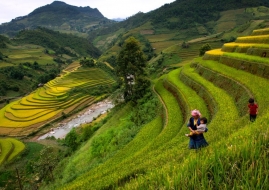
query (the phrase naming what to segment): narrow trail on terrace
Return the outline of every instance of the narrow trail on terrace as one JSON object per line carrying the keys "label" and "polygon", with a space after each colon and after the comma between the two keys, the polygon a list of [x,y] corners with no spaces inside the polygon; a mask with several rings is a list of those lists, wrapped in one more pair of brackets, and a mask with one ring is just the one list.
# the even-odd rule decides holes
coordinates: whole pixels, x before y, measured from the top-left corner
{"label": "narrow trail on terrace", "polygon": [[168,111],[166,106],[162,98],[159,94],[155,89],[155,85],[154,84],[153,89],[154,93],[156,94],[163,105],[163,106],[165,110],[165,123],[163,128],[167,128],[166,127],[168,124]]}

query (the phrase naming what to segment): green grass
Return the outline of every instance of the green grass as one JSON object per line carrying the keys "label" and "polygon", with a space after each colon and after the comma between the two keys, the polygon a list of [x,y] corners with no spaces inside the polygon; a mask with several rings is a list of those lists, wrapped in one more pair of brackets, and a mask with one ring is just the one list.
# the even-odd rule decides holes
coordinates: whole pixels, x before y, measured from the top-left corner
{"label": "green grass", "polygon": [[15,139],[9,138],[7,139],[5,139],[13,143],[14,147],[14,149],[10,156],[9,156],[7,161],[11,161],[13,159],[25,149],[25,145],[21,142]]}
{"label": "green grass", "polygon": [[[179,130],[178,125],[182,125],[182,120],[178,117],[174,117],[169,120],[167,125],[159,136],[146,147],[138,152],[135,156],[128,159],[120,165],[115,165],[116,168],[109,168],[109,174],[113,171],[117,173],[114,177],[110,176],[107,174],[103,177],[107,179],[107,187],[109,184],[113,184],[116,182],[112,179],[117,176],[117,179],[120,179],[122,175],[122,177],[130,175],[134,172],[135,166],[137,166],[137,170],[142,169],[144,165],[153,164],[154,162],[147,163],[149,162],[143,163],[146,161],[142,158],[145,154],[150,153],[150,150],[154,150],[158,147],[164,146],[164,142],[169,142],[175,135]],[[166,105],[168,110],[168,114],[180,114],[180,111],[176,101],[170,93],[163,88],[161,80],[157,85],[156,91],[160,94],[164,101]],[[90,174],[99,176],[97,175],[99,174],[95,172],[100,170],[96,169],[78,178],[86,182],[84,178],[87,176],[87,179],[92,181],[87,181],[87,184],[92,186],[96,188],[102,186],[101,182],[98,178],[94,177],[89,177]],[[74,182],[74,186],[67,186],[68,189],[77,188],[82,184]],[[79,188],[86,187],[86,184],[84,184]],[[151,154],[155,155],[158,153],[154,152]],[[103,172],[98,175],[103,175]],[[133,163],[137,161],[137,164]]]}
{"label": "green grass", "polygon": [[183,70],[181,69],[176,69],[178,70],[171,71],[168,75],[167,80],[177,87],[177,88],[184,96],[186,104],[188,104],[188,108],[187,112],[188,110],[188,116],[191,110],[198,109],[203,115],[203,116],[208,118],[209,120],[210,118],[210,114],[206,105],[206,104],[202,98],[196,94],[196,92],[184,84],[179,78],[180,72]]}
{"label": "green grass", "polygon": [[238,59],[243,60],[244,60],[257,63],[263,63],[268,64],[269,62],[268,58],[261,57],[257,56],[250,55],[239,53],[230,53],[226,52],[222,55],[229,57]]}
{"label": "green grass", "polygon": [[44,47],[33,45],[24,45],[20,46],[9,46],[9,48],[5,49],[0,49],[2,53],[6,56],[8,56],[8,58],[5,58],[7,62],[18,65],[19,63],[23,63],[28,62],[32,63],[36,61],[37,62],[41,65],[51,64],[52,63],[56,63],[53,61],[53,57],[48,55],[44,53],[45,49]]}
{"label": "green grass", "polygon": [[[121,179],[125,179],[125,177],[130,176],[135,173],[139,174],[140,172],[145,173],[149,177],[152,166],[159,168],[168,161],[164,161],[164,157],[169,157],[169,163],[175,163],[174,157],[179,154],[178,151],[180,150],[182,155],[188,155],[189,151],[181,149],[187,144],[182,143],[176,138],[167,142],[163,139],[168,139],[169,135],[171,139],[172,132],[163,132],[168,129],[165,128],[162,133],[163,133],[163,137],[158,138],[153,141],[150,149],[147,148],[140,152],[149,152],[148,156],[152,158],[153,155],[159,155],[152,160],[141,164],[141,162],[146,155],[146,154],[137,154],[137,157],[131,157],[130,159],[134,165],[130,165],[128,159],[122,164],[109,169],[108,170],[113,170],[108,173],[105,172],[106,170],[102,170],[102,174],[98,174],[98,169],[91,171],[80,177],[73,182],[71,186],[66,186],[66,189],[78,188],[82,188],[91,185],[92,188],[110,187],[109,184],[113,184],[114,187],[120,184]],[[210,130],[214,130],[217,126],[216,124],[222,122],[222,126],[228,120],[234,121],[238,116],[237,110],[235,106],[232,98],[224,91],[216,87],[192,71],[192,68],[185,66],[184,69],[184,74],[189,75],[206,88],[214,97],[218,104],[218,109],[210,125]],[[168,109],[168,123],[167,127],[174,125],[179,122],[172,121],[176,118],[175,113],[179,113],[172,108],[178,103],[168,102],[172,100],[172,97],[168,98],[165,90],[162,86],[161,80],[156,84],[156,89],[163,99]],[[232,127],[234,129],[220,129],[220,134],[227,136],[231,131],[229,130],[237,130]],[[216,142],[218,138],[216,138],[213,136],[209,136],[208,139],[212,142]],[[171,145],[175,145],[177,141],[179,147],[173,149]],[[125,173],[125,165],[129,165],[128,169]],[[119,181],[115,183],[114,174]],[[231,110],[227,113],[225,112],[228,107]],[[104,179],[107,182],[106,185],[102,183]],[[204,103],[203,110],[207,110],[207,109]],[[116,172],[120,169],[116,168],[121,168],[120,173]],[[132,185],[130,189],[135,188]],[[184,92],[187,94],[188,89]],[[138,181],[134,180],[137,185]],[[225,118],[224,122],[221,118]],[[233,126],[232,122],[229,126]],[[182,140],[186,137],[181,137]],[[177,163],[180,160],[176,159]],[[159,163],[157,165],[152,163]],[[173,76],[175,77],[178,73]],[[173,107],[168,107],[173,105]],[[130,181],[130,186],[132,183]],[[128,187],[128,185],[123,188]],[[191,103],[193,105],[195,104]]]}
{"label": "green grass", "polygon": [[[268,122],[269,118],[268,109],[269,100],[268,95],[268,80],[247,72],[221,64],[216,61],[198,58],[191,62],[196,64],[181,64],[182,68],[173,71],[156,80],[155,89],[165,109],[147,124],[142,126],[133,139],[118,149],[114,149],[119,139],[111,139],[111,135],[122,135],[122,129],[130,127],[129,121],[131,117],[132,108],[130,104],[118,110],[94,135],[91,139],[87,142],[73,155],[65,160],[66,165],[59,177],[51,186],[45,188],[50,189],[194,189],[198,188],[203,189],[268,189],[269,185],[268,178],[269,178],[268,149],[269,137]],[[62,106],[69,105],[69,102],[62,102],[68,97],[63,89],[56,88],[60,83],[62,87],[72,88],[76,86],[83,88],[105,83],[109,84],[114,82],[106,74],[95,70],[95,75],[88,76],[88,70],[83,68],[70,73],[66,71],[65,79],[57,78],[46,85],[42,91],[38,90],[34,96],[23,99],[23,104],[28,104],[30,110],[32,102],[38,106],[51,107],[44,104],[48,101],[55,106]],[[189,131],[186,125],[191,109],[199,109],[210,121],[208,125],[209,131],[205,136],[210,146],[199,151],[191,151],[187,148],[189,139],[183,135]],[[164,48],[165,64],[172,64],[188,58],[196,57],[196,51],[199,51],[200,43],[192,44],[189,49],[182,49],[180,45],[176,44],[168,48]],[[267,58],[240,53],[226,52],[223,56],[243,62],[247,61],[253,64],[264,65],[268,64]],[[247,115],[247,100],[249,96],[254,96],[259,105],[259,114],[256,123],[249,123]],[[167,43],[166,39],[169,35],[160,36],[161,43]],[[255,44],[251,47],[263,48],[268,46],[265,44]],[[227,12],[223,22],[234,17]],[[255,25],[249,23],[243,33]],[[103,155],[102,160],[95,157],[99,152]],[[91,78],[92,83],[87,84],[85,78]],[[76,101],[79,97],[75,95],[70,101]],[[215,42],[212,44],[219,46],[221,42]],[[148,29],[148,25],[138,30]],[[113,144],[109,145],[110,139]],[[57,97],[58,101],[52,98]],[[100,77],[104,78],[103,82]]]}
{"label": "green grass", "polygon": [[21,142],[15,139],[11,138],[7,138],[3,139],[0,139],[0,146],[1,150],[0,157],[0,165],[6,162],[10,161],[20,154],[25,148],[25,145]]}
{"label": "green grass", "polygon": [[[230,77],[239,82],[245,86],[254,94],[256,99],[259,104],[260,114],[264,113],[266,109],[267,111],[267,106],[266,106],[269,102],[267,94],[269,91],[266,87],[265,89],[264,86],[266,86],[268,82],[269,81],[265,79],[254,75],[247,72],[238,70],[234,68],[221,64],[217,64],[217,66],[215,61],[204,61],[198,60],[200,61],[202,65],[215,71],[218,72],[222,73],[227,76]],[[264,103],[259,103],[259,102],[263,102]]]}
{"label": "green grass", "polygon": [[[194,188],[194,184],[195,185],[201,181],[193,181],[196,179],[194,175],[200,179],[200,172],[204,175],[204,172],[199,170],[200,168],[198,163],[202,160],[196,157],[201,156],[208,161],[207,164],[210,164],[211,159],[205,158],[210,156],[212,150],[218,151],[217,146],[213,145],[223,143],[224,142],[218,143],[221,138],[225,142],[225,137],[229,137],[230,131],[233,127],[233,131],[237,131],[238,129],[232,125],[239,126],[243,121],[227,123],[227,120],[231,121],[235,121],[237,116],[237,111],[235,106],[233,102],[227,93],[213,86],[209,86],[211,82],[207,82],[202,78],[200,78],[197,74],[193,73],[192,68],[185,66],[184,69],[185,74],[190,76],[210,91],[214,97],[218,104],[218,109],[212,121],[209,126],[209,131],[219,131],[216,133],[207,135],[208,141],[215,147],[203,151],[199,154],[190,154],[182,161],[179,160],[179,156],[175,157],[173,156],[177,155],[184,154],[183,148],[178,148],[173,150],[178,154],[168,154],[173,155],[167,163],[163,166],[151,169],[146,175],[142,175],[132,180],[124,186],[118,189],[145,189],[143,188],[151,189],[162,188],[167,189],[179,187],[186,188]],[[209,187],[205,185],[211,184],[205,182],[204,187]],[[226,128],[222,128],[219,126],[224,126],[225,124]],[[189,170],[187,174],[185,174],[185,170]],[[229,112],[225,111],[229,107]],[[198,172],[194,174],[194,173],[190,171]],[[190,183],[188,179],[192,179]],[[188,174],[188,177],[184,176]],[[214,152],[215,154],[219,152]]]}
{"label": "green grass", "polygon": [[13,146],[12,142],[4,139],[0,139],[1,151],[0,160],[0,164],[2,164],[7,160],[9,156],[12,152],[14,147]]}
{"label": "green grass", "polygon": [[207,80],[212,81],[212,83],[228,92],[229,92],[230,96],[233,97],[235,104],[240,115],[241,116],[245,116],[248,110],[246,106],[246,102],[248,102],[249,97],[254,97],[250,90],[246,87],[240,83],[233,79],[228,77],[227,76],[202,66],[203,65],[198,64],[196,68],[197,73]]}
{"label": "green grass", "polygon": [[1,61],[0,62],[0,69],[1,67],[14,66],[14,64]]}
{"label": "green grass", "polygon": [[[263,189],[268,187],[268,174],[264,171],[268,171],[268,165],[266,149],[264,145],[269,142],[268,135],[268,130],[264,130],[265,122],[268,118],[268,113],[267,116],[256,123],[251,125],[247,125],[243,128],[238,129],[238,131],[231,134],[228,138],[220,140],[205,150],[190,155],[185,162],[177,162],[169,163],[160,169],[153,169],[148,175],[139,177],[133,180],[121,189],[154,189],[158,188],[163,189],[175,189],[179,188],[186,189],[195,189],[199,185],[201,189],[231,189],[239,186],[245,189]],[[262,133],[259,131],[265,131]]]}
{"label": "green grass", "polygon": [[[225,121],[234,121],[238,119],[239,119],[239,117],[238,112],[233,99],[227,92],[217,87],[212,83],[208,81],[199,75],[195,72],[194,68],[191,68],[190,65],[186,65],[183,70],[183,74],[189,77],[193,80],[194,80],[199,84],[203,86],[213,97],[217,104],[217,109],[210,124],[210,130],[218,130],[224,137],[224,135],[228,135],[231,131],[232,130],[231,123],[229,124]],[[210,136],[209,141],[217,141],[218,137],[216,136]],[[224,129],[220,128],[217,127],[222,125],[229,125],[230,126]],[[221,119],[225,117],[225,120]],[[227,109],[229,110],[227,113]]]}
{"label": "green grass", "polygon": [[35,157],[39,156],[39,152],[44,148],[44,145],[34,142],[27,142],[25,143],[26,147],[26,151],[27,150],[26,154],[24,158],[27,160],[34,158],[37,158]]}
{"label": "green grass", "polygon": [[[92,156],[91,153],[91,148],[93,141],[94,137],[106,132],[107,131],[115,126],[119,126],[123,121],[124,123],[124,118],[128,117],[128,112],[130,112],[130,105],[127,105],[122,109],[118,111],[114,114],[112,119],[107,123],[101,127],[87,143],[69,159],[69,163],[66,166],[63,172],[63,177],[62,181],[69,181],[75,177],[73,176],[79,176],[79,174],[82,174],[86,172],[88,167],[90,167],[89,162],[90,161]],[[69,174],[73,173],[72,174],[72,175]],[[76,168],[75,170],[73,169]]]}
{"label": "green grass", "polygon": [[[182,166],[192,162],[193,160],[197,160],[195,154],[190,154],[189,155],[190,151],[183,148],[187,144],[183,144],[177,143],[177,147],[168,150],[164,150],[163,155],[167,155],[167,159],[170,159],[164,165],[160,165],[160,163],[156,166],[151,168],[145,175],[140,175],[136,178],[127,183],[125,186],[119,187],[119,189],[143,189],[145,188],[150,189],[154,189],[162,187],[166,189],[171,189],[170,183],[176,182],[177,177],[173,175],[175,171],[180,169]],[[225,118],[229,119],[222,115],[227,111],[223,108],[218,110],[209,126],[209,130],[213,130],[219,126],[224,124],[224,121],[219,120],[219,118]],[[232,101],[229,101],[228,106],[234,107],[232,111],[235,115],[232,114],[227,112],[226,117],[229,113],[230,118],[236,117],[236,109]],[[210,83],[201,78],[196,75],[197,82],[199,81],[202,85],[203,83],[208,90],[210,88],[207,83],[211,84]],[[209,134],[207,137],[208,141],[212,143],[218,141],[218,138],[214,139],[214,135]],[[231,98],[227,94],[222,92],[218,95],[222,94],[223,98],[227,98],[228,101]],[[221,92],[221,89],[215,88],[215,93],[212,95],[216,98],[217,97],[216,93]],[[216,101],[219,103],[223,100],[217,99]],[[180,174],[184,175],[184,171],[182,169]],[[174,171],[170,177],[170,170]],[[191,73],[191,70],[188,69],[186,72]],[[207,150],[205,150],[204,154],[207,155]],[[221,131],[221,136],[225,132]],[[226,136],[230,132],[226,131]],[[190,74],[194,76],[191,78],[194,78],[195,74]],[[217,127],[216,123],[219,123]],[[222,130],[222,129],[218,129],[218,130]],[[223,129],[224,130],[228,129]]]}

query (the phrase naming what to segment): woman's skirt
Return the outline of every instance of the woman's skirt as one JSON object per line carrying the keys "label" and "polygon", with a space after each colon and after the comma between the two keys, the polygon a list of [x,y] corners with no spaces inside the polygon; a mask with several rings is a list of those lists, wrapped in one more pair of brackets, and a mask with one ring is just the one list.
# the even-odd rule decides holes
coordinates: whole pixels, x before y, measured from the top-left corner
{"label": "woman's skirt", "polygon": [[208,146],[208,144],[203,135],[202,136],[198,135],[200,136],[196,136],[196,138],[190,138],[189,147],[191,149],[197,149]]}

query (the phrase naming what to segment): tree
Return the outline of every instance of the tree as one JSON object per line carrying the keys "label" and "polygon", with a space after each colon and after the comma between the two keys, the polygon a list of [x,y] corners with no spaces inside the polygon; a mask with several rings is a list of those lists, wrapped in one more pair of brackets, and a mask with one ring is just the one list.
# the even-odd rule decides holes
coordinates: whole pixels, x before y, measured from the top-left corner
{"label": "tree", "polygon": [[0,60],[3,60],[4,56],[0,51]]}
{"label": "tree", "polygon": [[80,60],[80,64],[83,66],[90,67],[94,67],[95,65],[94,61],[91,57],[91,59],[88,59],[84,57],[84,59]]}
{"label": "tree", "polygon": [[34,61],[33,65],[33,69],[38,70],[40,67],[38,63],[39,62]]}
{"label": "tree", "polygon": [[135,102],[144,95],[145,90],[150,86],[150,84],[146,77],[145,69],[146,65],[146,61],[145,56],[138,41],[133,37],[129,37],[125,42],[122,49],[119,54],[117,61],[118,61],[118,65],[116,69],[118,77],[123,79],[124,98],[126,102],[127,101],[131,100]]}
{"label": "tree", "polygon": [[36,181],[41,181],[45,179],[52,181],[54,180],[53,170],[56,166],[58,162],[58,158],[57,153],[55,149],[49,146],[47,147],[46,147],[40,152],[39,159],[33,164],[33,168],[34,170],[37,174],[36,178],[39,179]]}
{"label": "tree", "polygon": [[78,135],[74,127],[67,135],[68,136],[66,136],[64,141],[66,145],[72,149],[74,151],[76,150],[79,144],[78,141]]}
{"label": "tree", "polygon": [[212,49],[212,48],[208,43],[206,44],[205,44],[199,49],[200,53],[199,55],[202,56],[204,55],[206,51],[208,51]]}
{"label": "tree", "polygon": [[181,46],[183,47],[181,48],[189,48],[189,43],[187,43],[184,41]]}

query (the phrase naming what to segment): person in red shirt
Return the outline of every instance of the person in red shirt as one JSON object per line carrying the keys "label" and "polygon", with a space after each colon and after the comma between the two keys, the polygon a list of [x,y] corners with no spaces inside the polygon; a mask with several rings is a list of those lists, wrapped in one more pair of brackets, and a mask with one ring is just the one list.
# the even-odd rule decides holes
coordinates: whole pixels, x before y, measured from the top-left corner
{"label": "person in red shirt", "polygon": [[249,99],[249,103],[248,105],[250,117],[250,121],[253,122],[255,121],[258,113],[258,106],[255,102],[253,98],[251,98]]}

